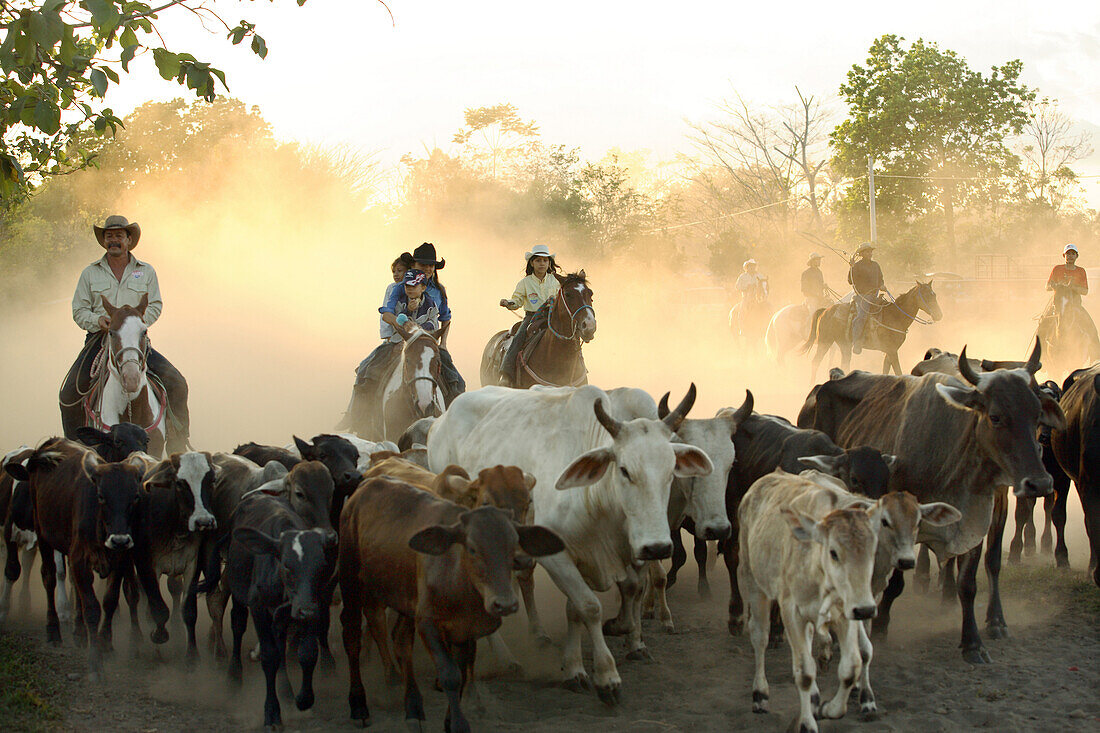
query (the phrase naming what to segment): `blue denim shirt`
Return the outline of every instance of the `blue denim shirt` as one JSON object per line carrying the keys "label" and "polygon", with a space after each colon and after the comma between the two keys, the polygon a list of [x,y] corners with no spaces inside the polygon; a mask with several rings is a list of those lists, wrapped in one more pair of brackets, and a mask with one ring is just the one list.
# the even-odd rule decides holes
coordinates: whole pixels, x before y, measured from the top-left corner
{"label": "blue denim shirt", "polygon": [[[439,322],[447,322],[451,320],[451,312],[446,298],[444,298],[433,276],[426,284],[426,293],[438,307],[439,317]],[[397,293],[404,294],[403,286],[395,283],[398,287],[393,289],[387,288],[385,302],[380,312],[397,314],[393,309],[396,305]]]}

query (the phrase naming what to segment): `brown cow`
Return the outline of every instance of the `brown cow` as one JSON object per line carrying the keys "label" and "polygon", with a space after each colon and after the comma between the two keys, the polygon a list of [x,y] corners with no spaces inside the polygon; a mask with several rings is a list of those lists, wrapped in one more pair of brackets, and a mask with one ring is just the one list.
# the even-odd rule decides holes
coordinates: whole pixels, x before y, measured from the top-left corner
{"label": "brown cow", "polygon": [[[989,662],[974,616],[977,567],[999,488],[1011,485],[1018,499],[1052,493],[1053,480],[1042,464],[1036,434],[1040,424],[1064,430],[1066,417],[1057,402],[1039,391],[1033,377],[1039,366],[1040,353],[1037,346],[1024,368],[976,374],[962,350],[957,365],[965,382],[942,374],[928,374],[920,378],[871,375],[859,372],[816,386],[801,411],[799,425],[823,430],[841,446],[868,445],[896,454],[898,460],[890,480],[890,489],[908,491],[922,501],[941,499],[961,510],[962,521],[945,527],[921,527],[919,539],[942,559],[961,556],[959,594],[963,612],[962,645],[964,658],[973,663]],[[986,619],[994,639],[1004,635],[1007,629],[999,596],[1000,545],[995,543],[986,559],[992,593]],[[884,612],[902,590],[901,576],[886,590]],[[879,618],[874,627],[886,631]]]}
{"label": "brown cow", "polygon": [[477,639],[498,630],[502,617],[518,610],[518,601],[512,587],[512,569],[519,549],[533,557],[556,554],[565,548],[561,539],[547,528],[517,524],[505,511],[489,505],[469,510],[409,485],[383,477],[366,480],[349,499],[341,516],[339,578],[344,604],[341,616],[344,643],[349,665],[351,718],[366,724],[370,717],[359,668],[363,615],[378,646],[386,631],[383,612],[388,606],[399,614],[393,637],[405,682],[405,721],[418,729],[425,718],[421,695],[415,680],[412,659],[413,634],[418,631],[436,663],[439,682],[448,697],[446,729],[458,733],[471,730],[460,708],[460,698],[474,664]]}
{"label": "brown cow", "polygon": [[5,468],[15,479],[29,481],[34,502],[35,529],[38,536],[47,601],[47,641],[53,644],[61,643],[59,621],[54,602],[56,580],[55,549],[68,557],[84,621],[74,631],[79,641],[86,633],[89,644],[89,674],[94,682],[101,678],[100,606],[93,585],[93,570],[103,577],[126,570],[134,563],[157,627],[151,636],[155,644],[167,641],[168,608],[161,597],[152,569],[130,550],[135,546],[135,535],[142,531],[139,521],[144,461],[138,456],[119,463],[105,463],[93,452],[80,445],[61,438],[53,438],[39,446],[24,465],[10,462]]}

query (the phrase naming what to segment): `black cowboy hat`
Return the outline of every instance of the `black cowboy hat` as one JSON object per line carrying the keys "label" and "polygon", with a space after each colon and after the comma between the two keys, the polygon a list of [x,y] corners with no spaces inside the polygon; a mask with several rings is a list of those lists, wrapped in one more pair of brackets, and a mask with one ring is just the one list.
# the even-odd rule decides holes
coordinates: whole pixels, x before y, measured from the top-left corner
{"label": "black cowboy hat", "polygon": [[106,249],[104,239],[104,235],[107,230],[116,229],[124,229],[129,235],[131,239],[130,250],[136,248],[141,235],[140,227],[137,222],[129,222],[125,217],[118,215],[110,215],[106,220],[103,227],[93,225],[93,229],[96,237],[100,245]]}
{"label": "black cowboy hat", "polygon": [[424,242],[413,251],[413,258],[416,263],[425,264],[432,264],[438,269],[443,269],[445,266],[445,259],[437,259],[436,251],[433,243]]}

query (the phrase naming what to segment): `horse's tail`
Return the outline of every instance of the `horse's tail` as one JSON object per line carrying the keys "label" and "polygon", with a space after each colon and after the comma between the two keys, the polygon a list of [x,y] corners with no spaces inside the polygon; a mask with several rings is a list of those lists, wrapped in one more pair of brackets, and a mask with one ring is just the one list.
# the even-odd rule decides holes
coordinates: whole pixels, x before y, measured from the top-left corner
{"label": "horse's tail", "polygon": [[824,307],[814,312],[811,318],[811,328],[809,336],[807,340],[799,349],[798,353],[802,354],[806,354],[819,339],[820,324],[826,311]]}

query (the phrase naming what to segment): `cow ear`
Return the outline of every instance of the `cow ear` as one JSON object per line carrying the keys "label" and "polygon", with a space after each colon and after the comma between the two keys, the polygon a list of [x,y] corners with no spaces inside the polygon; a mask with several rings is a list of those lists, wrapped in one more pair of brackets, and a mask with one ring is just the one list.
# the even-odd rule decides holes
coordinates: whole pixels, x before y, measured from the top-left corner
{"label": "cow ear", "polygon": [[1060,405],[1057,401],[1047,395],[1043,395],[1040,399],[1041,405],[1041,411],[1039,423],[1044,426],[1049,427],[1055,430],[1064,431],[1067,427],[1065,414]]}
{"label": "cow ear", "polygon": [[338,534],[333,529],[327,529],[322,531],[321,543],[323,549],[327,551],[334,549],[338,546]]}
{"label": "cow ear", "polygon": [[942,502],[933,502],[935,503],[921,504],[919,508],[921,522],[934,526],[943,526],[955,523],[961,520],[962,516],[960,511],[949,504]]}
{"label": "cow ear", "polygon": [[841,470],[847,462],[847,457],[845,453],[838,456],[821,455],[798,457],[797,462],[809,468],[818,470],[831,476],[838,476]]}
{"label": "cow ear", "polygon": [[882,458],[889,471],[893,473],[899,464],[899,456],[892,454],[883,453]]}
{"label": "cow ear", "polygon": [[146,457],[149,455],[142,452],[135,452],[126,458],[124,462],[132,467],[137,469],[143,476],[150,464]]}
{"label": "cow ear", "polygon": [[294,442],[302,458],[306,460],[312,460],[308,456],[312,455],[314,451],[313,450],[315,446],[303,440],[296,436],[293,436]]}
{"label": "cow ear", "polygon": [[99,456],[93,451],[86,451],[82,460],[82,468],[85,474],[90,480],[95,481],[95,469],[103,463]]}
{"label": "cow ear", "polygon": [[94,447],[102,444],[109,439],[109,433],[102,431],[90,426],[81,426],[75,430],[74,435],[75,440],[89,447]]}
{"label": "cow ear", "polygon": [[472,482],[458,475],[451,474],[449,475],[440,475],[440,490],[439,494],[443,498],[456,503],[463,503],[457,500],[465,497]]}
{"label": "cow ear", "polygon": [[610,448],[598,448],[583,454],[573,461],[563,472],[559,477],[555,485],[555,489],[562,490],[591,485],[601,479],[614,459],[614,455]]}
{"label": "cow ear", "polygon": [[524,479],[524,483],[529,492],[535,487],[537,481],[536,477],[532,474],[528,472],[524,472],[523,475]]}
{"label": "cow ear", "polygon": [[802,542],[809,542],[819,539],[820,534],[817,530],[817,523],[811,517],[787,508],[782,508],[781,513],[790,526],[793,536],[798,540]]}
{"label": "cow ear", "polygon": [[277,480],[287,475],[288,471],[282,463],[273,460],[268,462],[263,468],[262,483],[268,483]]}
{"label": "cow ear", "polygon": [[519,544],[525,553],[533,557],[540,557],[559,553],[565,549],[564,543],[556,533],[544,527],[536,525],[532,526],[520,525],[515,525]]}
{"label": "cow ear", "polygon": [[162,461],[147,471],[144,483],[146,487],[166,487],[171,486],[175,479],[175,472],[170,461]]}
{"label": "cow ear", "polygon": [[15,481],[29,481],[30,479],[29,473],[26,467],[21,463],[12,461],[4,464],[4,469]]}
{"label": "cow ear", "polygon": [[984,411],[986,407],[984,396],[976,389],[965,387],[959,387],[943,384],[937,384],[936,389],[948,404],[960,409],[979,411]]}
{"label": "cow ear", "polygon": [[238,527],[233,532],[232,537],[233,541],[239,543],[249,552],[255,555],[269,554],[275,556],[279,556],[279,539],[270,536],[261,531],[251,527]]}
{"label": "cow ear", "polygon": [[690,477],[705,476],[713,473],[714,467],[709,457],[697,447],[681,443],[671,443],[676,459],[673,474],[678,477]]}
{"label": "cow ear", "polygon": [[425,528],[411,537],[408,544],[414,551],[424,554],[436,556],[444,554],[453,544],[464,542],[464,533],[459,523],[451,526],[436,525]]}

